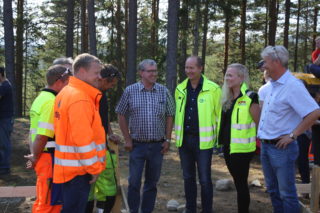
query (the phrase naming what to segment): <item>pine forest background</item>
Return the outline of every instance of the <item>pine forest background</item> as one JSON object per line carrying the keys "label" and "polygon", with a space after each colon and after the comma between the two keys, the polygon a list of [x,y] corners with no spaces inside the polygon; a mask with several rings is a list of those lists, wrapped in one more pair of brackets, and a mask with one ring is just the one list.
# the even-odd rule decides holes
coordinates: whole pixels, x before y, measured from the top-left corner
{"label": "pine forest background", "polygon": [[[207,77],[221,85],[223,81],[223,75],[228,64],[238,62],[246,65],[250,72],[250,76],[253,90],[257,90],[262,85],[262,74],[256,68],[256,64],[260,59],[260,52],[266,45],[283,45],[288,48],[290,55],[289,67],[292,71],[301,72],[306,64],[311,63],[311,53],[315,46],[315,37],[320,35],[319,14],[320,0],[174,0],[22,0],[0,0],[0,65],[5,66],[8,79],[13,83],[15,108],[16,116],[27,116],[32,102],[39,92],[45,85],[45,73],[55,58],[64,56],[73,57],[84,52],[88,52],[99,57],[105,63],[111,63],[119,68],[122,74],[122,80],[112,92],[108,93],[111,106],[109,111],[114,112],[114,108],[125,87],[139,80],[136,70],[137,63],[146,58],[152,58],[158,63],[159,77],[159,82],[166,85],[173,92],[177,84],[185,79],[184,66],[186,57],[192,55],[199,55],[205,63],[204,72]],[[115,120],[115,115],[111,112],[111,119]]]}

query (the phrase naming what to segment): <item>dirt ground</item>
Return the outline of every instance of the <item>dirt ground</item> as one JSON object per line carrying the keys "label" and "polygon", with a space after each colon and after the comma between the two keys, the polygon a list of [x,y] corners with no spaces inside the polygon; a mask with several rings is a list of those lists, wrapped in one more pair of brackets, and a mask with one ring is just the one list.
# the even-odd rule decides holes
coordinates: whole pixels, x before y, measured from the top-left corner
{"label": "dirt ground", "polygon": [[[35,185],[35,176],[33,171],[24,169],[25,163],[23,156],[29,152],[27,141],[28,135],[29,121],[26,119],[16,119],[12,136],[12,143],[13,147],[12,156],[12,171],[10,175],[0,176],[0,186],[26,186]],[[173,143],[171,149],[165,156],[163,162],[162,173],[158,187],[158,194],[154,213],[161,213],[168,212],[166,208],[166,204],[169,200],[173,199],[177,200],[180,204],[185,204],[184,195],[182,173],[178,153]],[[263,176],[257,155],[251,164],[249,179],[249,183],[253,180],[258,179],[263,186],[261,187],[250,187],[251,199],[250,212],[255,213],[267,213],[272,212],[270,200],[267,193],[265,192]],[[219,213],[228,213],[237,212],[236,191],[235,189],[223,192],[214,190],[214,212]],[[30,212],[35,197],[27,198],[0,198],[0,212],[9,213],[25,213]],[[227,178],[232,179],[225,165],[223,158],[214,154],[212,164],[212,177],[214,185],[218,179]],[[128,153],[124,152],[120,146],[120,163],[121,183],[125,188],[127,187],[128,165]],[[115,133],[121,135],[118,126],[113,123],[112,125]],[[200,191],[198,186],[198,200],[200,204]]]}

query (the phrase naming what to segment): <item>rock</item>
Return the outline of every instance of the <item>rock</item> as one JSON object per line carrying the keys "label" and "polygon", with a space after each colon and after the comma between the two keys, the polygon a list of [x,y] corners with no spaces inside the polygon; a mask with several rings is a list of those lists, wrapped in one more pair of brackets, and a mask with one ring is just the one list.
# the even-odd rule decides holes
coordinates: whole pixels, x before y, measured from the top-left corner
{"label": "rock", "polygon": [[170,211],[177,211],[179,204],[176,200],[169,200],[167,203],[167,210]]}
{"label": "rock", "polygon": [[259,180],[257,179],[256,179],[252,181],[250,185],[256,187],[262,187],[262,186]]}
{"label": "rock", "polygon": [[227,191],[233,189],[233,187],[234,185],[232,180],[230,179],[221,179],[217,181],[216,180],[215,189],[218,191]]}

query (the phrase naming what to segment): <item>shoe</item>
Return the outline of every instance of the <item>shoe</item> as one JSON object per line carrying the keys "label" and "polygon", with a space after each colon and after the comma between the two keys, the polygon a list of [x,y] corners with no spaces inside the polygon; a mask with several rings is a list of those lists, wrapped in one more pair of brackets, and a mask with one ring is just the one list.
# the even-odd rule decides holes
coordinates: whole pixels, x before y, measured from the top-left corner
{"label": "shoe", "polygon": [[0,169],[0,175],[9,175],[11,173],[10,168],[3,168],[5,169]]}

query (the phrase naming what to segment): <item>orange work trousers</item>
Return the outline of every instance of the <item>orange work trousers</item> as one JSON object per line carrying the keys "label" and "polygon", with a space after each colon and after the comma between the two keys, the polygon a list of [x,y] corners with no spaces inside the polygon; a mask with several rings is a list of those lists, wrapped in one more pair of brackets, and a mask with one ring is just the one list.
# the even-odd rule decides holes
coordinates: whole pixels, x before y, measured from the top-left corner
{"label": "orange work trousers", "polygon": [[36,200],[33,206],[32,211],[34,213],[59,213],[61,210],[62,205],[50,205],[51,201],[51,190],[53,174],[52,162],[52,158],[50,153],[41,153],[40,157],[35,167],[35,171],[37,176],[36,189]]}

